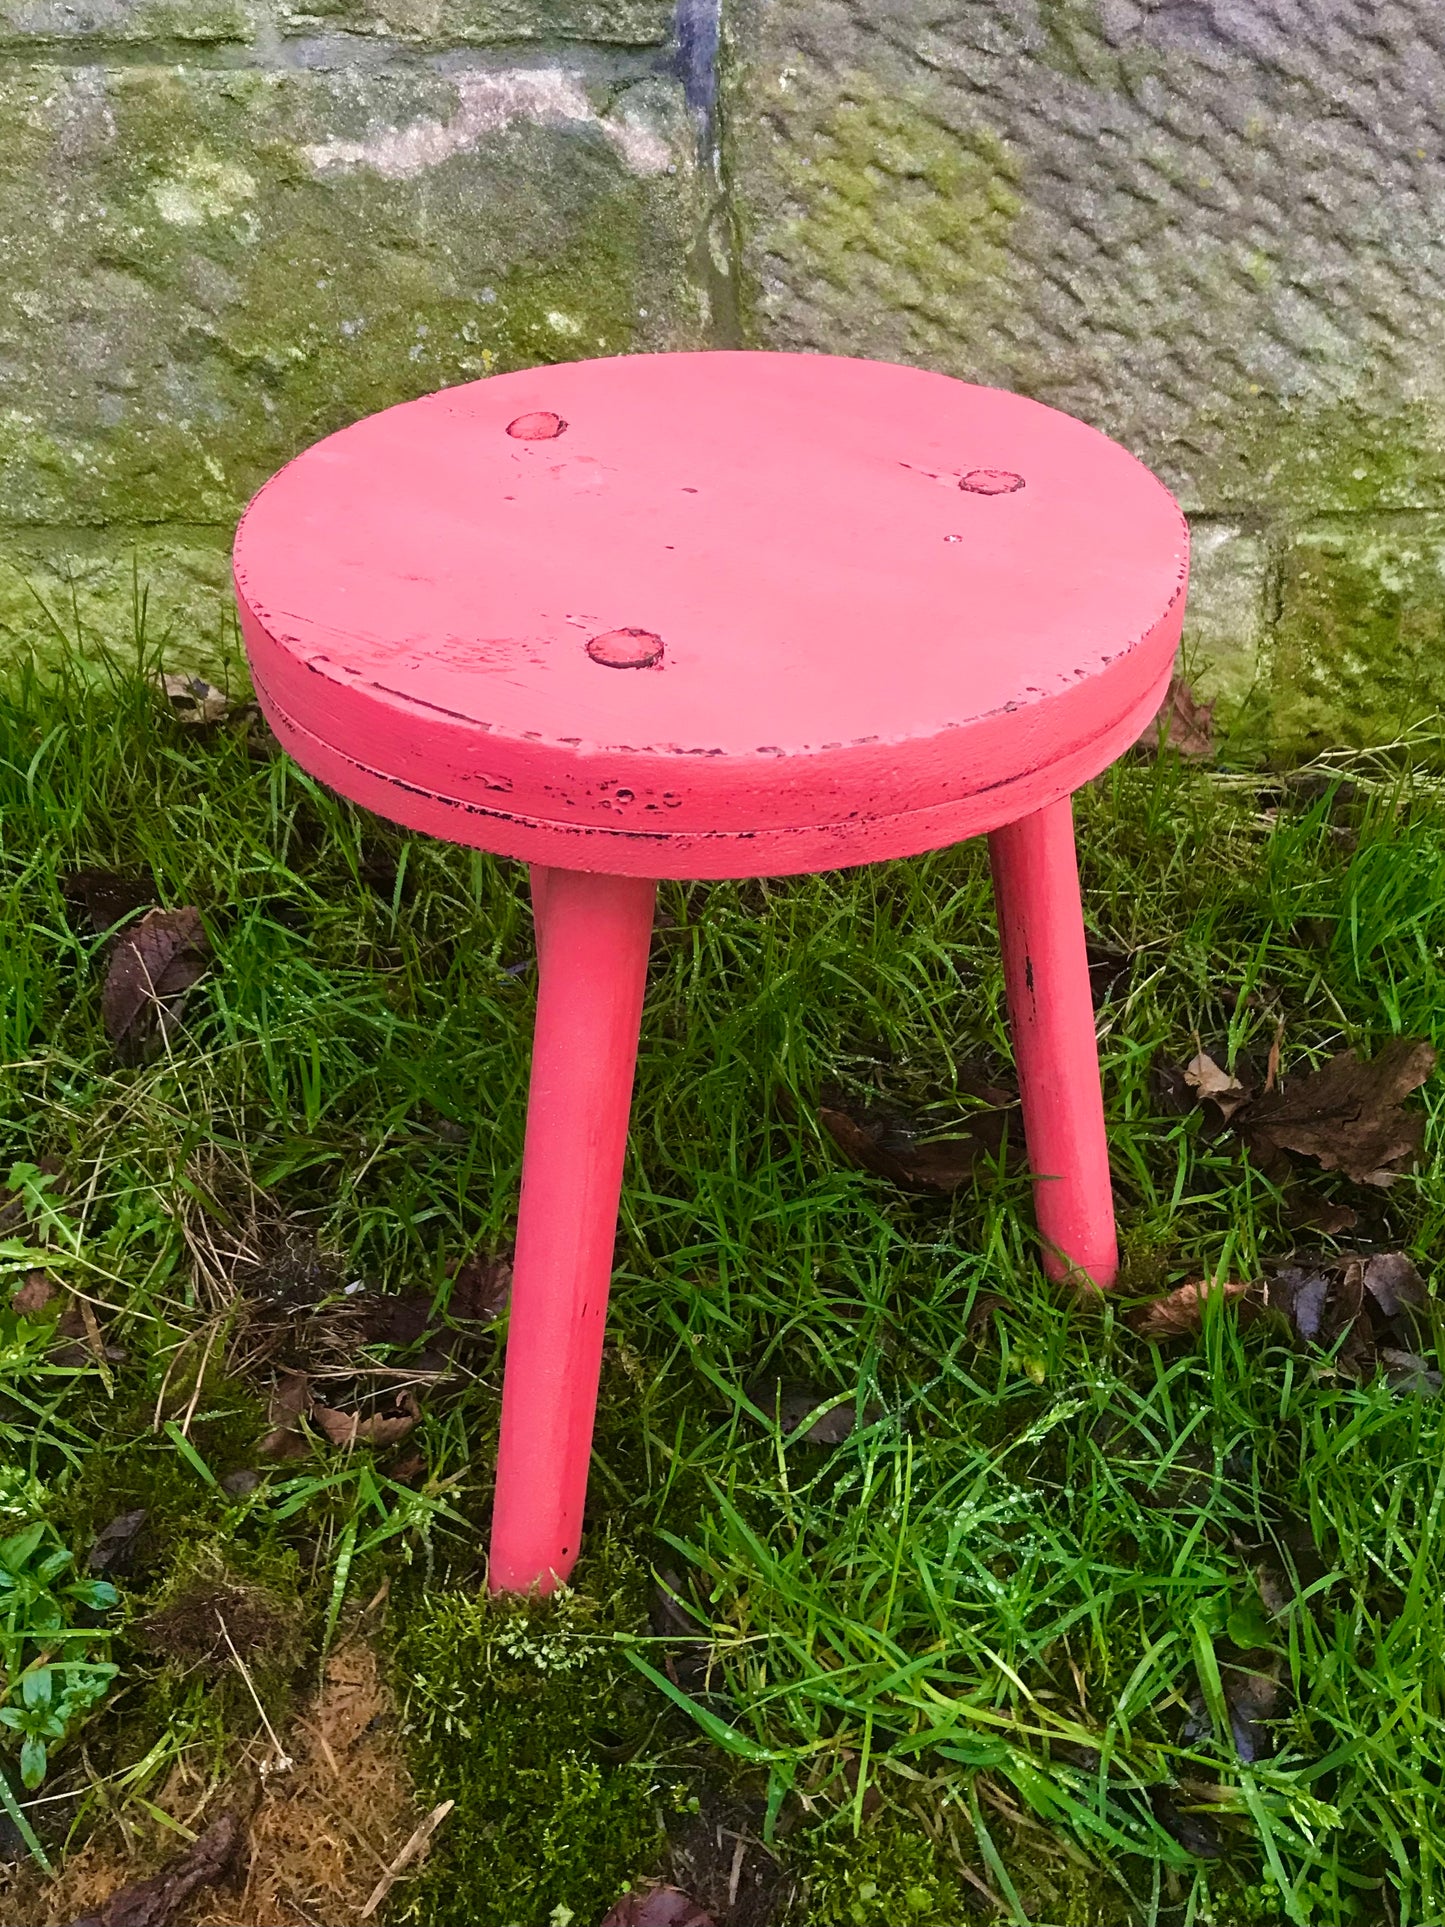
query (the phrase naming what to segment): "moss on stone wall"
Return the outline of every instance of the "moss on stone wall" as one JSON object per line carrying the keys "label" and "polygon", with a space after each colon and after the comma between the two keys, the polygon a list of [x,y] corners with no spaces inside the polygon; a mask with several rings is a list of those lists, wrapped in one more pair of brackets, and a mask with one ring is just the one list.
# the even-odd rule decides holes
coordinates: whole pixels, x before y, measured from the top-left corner
{"label": "moss on stone wall", "polygon": [[338,33],[447,47],[539,40],[572,40],[631,45],[657,44],[667,37],[671,12],[669,0],[0,0],[0,45],[9,40],[22,46],[84,39],[102,45],[177,42],[192,46],[251,43],[268,34],[292,38]]}
{"label": "moss on stone wall", "polygon": [[576,75],[476,76],[191,72],[141,68],[101,76],[41,69],[0,81],[0,227],[13,297],[0,336],[18,404],[0,411],[0,520],[10,523],[219,522],[232,518],[263,477],[307,442],[366,412],[432,389],[526,363],[696,341],[702,320],[686,266],[698,214],[676,89],[656,81],[595,104]]}
{"label": "moss on stone wall", "polygon": [[885,314],[895,319],[902,358],[927,359],[935,339],[1005,299],[1008,233],[1019,210],[1016,165],[1003,142],[986,129],[956,130],[940,122],[907,92],[895,92],[861,70],[822,75],[785,69],[771,76],[751,75],[751,111],[768,114],[771,102],[804,88],[815,96],[808,111],[818,133],[805,149],[791,144],[782,150],[783,190],[765,216],[753,222],[748,251],[755,264],[751,287],[744,290],[744,309],[756,336],[759,286],[770,252],[781,252],[813,278],[821,300],[832,301],[837,323],[836,350],[850,350],[858,317]]}
{"label": "moss on stone wall", "polygon": [[1308,748],[1386,743],[1445,708],[1445,518],[1420,517],[1366,529],[1345,520],[1311,528],[1295,536],[1283,550],[1280,566],[1280,613],[1275,637],[1270,710],[1272,733],[1280,740]]}

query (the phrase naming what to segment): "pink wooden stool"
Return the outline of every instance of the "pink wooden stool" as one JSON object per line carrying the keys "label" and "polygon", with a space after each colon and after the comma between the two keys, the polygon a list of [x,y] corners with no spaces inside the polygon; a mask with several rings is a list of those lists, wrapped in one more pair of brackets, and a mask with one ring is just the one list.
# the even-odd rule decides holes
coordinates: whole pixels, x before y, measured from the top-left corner
{"label": "pink wooden stool", "polygon": [[715,353],[622,358],[536,368],[445,391],[366,419],[307,450],[261,489],[242,520],[234,555],[242,626],[263,711],[295,760],[348,798],[411,828],[530,864],[540,973],[489,1574],[494,1590],[551,1589],[567,1578],[578,1553],[656,879],[775,876],[903,857],[988,832],[1038,1223],[1048,1272],[1106,1288],[1118,1263],[1070,796],[1135,740],[1163,699],[1179,638],[1187,577],[1187,529],[1173,499],[1133,457],[1089,427],[1030,401],[908,367],[821,356]]}

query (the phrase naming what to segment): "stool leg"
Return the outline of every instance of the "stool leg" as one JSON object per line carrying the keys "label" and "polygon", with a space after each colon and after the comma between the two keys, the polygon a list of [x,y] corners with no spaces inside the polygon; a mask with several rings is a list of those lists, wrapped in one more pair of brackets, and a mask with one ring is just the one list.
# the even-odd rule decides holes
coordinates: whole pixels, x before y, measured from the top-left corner
{"label": "stool leg", "polygon": [[1043,1265],[1049,1276],[1106,1288],[1115,1281],[1118,1259],[1108,1155],[1076,860],[1071,799],[1065,799],[991,834],[989,842],[1007,993],[1011,1012],[1028,1156],[1035,1181],[1035,1210],[1044,1248]]}
{"label": "stool leg", "polygon": [[579,1548],[635,1061],[655,898],[653,882],[556,870],[534,871],[534,899],[545,903],[544,965],[540,975],[502,1410],[489,1580],[492,1591],[550,1591],[568,1578]]}

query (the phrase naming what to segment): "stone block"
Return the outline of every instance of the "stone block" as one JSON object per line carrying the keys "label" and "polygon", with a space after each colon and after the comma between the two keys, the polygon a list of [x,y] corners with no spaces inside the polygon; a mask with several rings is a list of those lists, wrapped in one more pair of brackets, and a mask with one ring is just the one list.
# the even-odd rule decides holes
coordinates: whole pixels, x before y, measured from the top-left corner
{"label": "stone block", "polygon": [[255,43],[269,34],[292,38],[350,35],[439,48],[513,42],[570,40],[638,46],[659,44],[669,36],[672,14],[671,0],[308,0],[120,0],[0,0],[0,44],[89,40],[101,47],[108,43]]}
{"label": "stone block", "polygon": [[1445,508],[1445,12],[1436,0],[1398,0],[1384,9],[1343,0],[989,0],[943,9],[930,0],[749,0],[736,27],[727,128],[748,286],[747,322],[758,344],[885,356],[1024,391],[1088,420],[1128,444],[1174,487],[1189,511],[1224,516]]}
{"label": "stone block", "polygon": [[228,675],[241,658],[229,569],[230,530],[226,528],[172,527],[117,531],[8,531],[0,534],[0,662],[32,651],[46,659],[68,646],[85,655],[134,655],[138,640],[162,654],[169,668]]}
{"label": "stone block", "polygon": [[106,43],[180,41],[197,45],[251,39],[263,15],[261,6],[249,0],[0,0],[0,46],[10,40],[23,46],[48,41],[65,43],[88,39],[102,45]]}
{"label": "stone block", "polygon": [[1393,742],[1418,723],[1445,710],[1445,517],[1419,514],[1368,527],[1346,518],[1324,521],[1295,532],[1281,551],[1270,702],[1272,733],[1282,743],[1317,750],[1339,745],[1376,746]]}
{"label": "stone block", "polygon": [[7,265],[0,302],[0,526],[230,522],[264,476],[303,446],[362,414],[429,390],[534,362],[701,344],[706,302],[690,266],[704,195],[693,161],[693,127],[676,83],[656,77],[621,86],[574,64],[496,65],[474,59],[466,65],[341,71],[43,66],[0,72],[0,247]]}
{"label": "stone block", "polygon": [[338,30],[434,44],[462,45],[539,39],[576,40],[639,45],[659,43],[667,38],[673,13],[669,0],[311,0],[311,4],[290,4],[279,0],[274,14],[284,34],[308,34]]}
{"label": "stone block", "polygon": [[1266,615],[1267,547],[1262,537],[1237,525],[1196,518],[1191,526],[1191,576],[1182,654],[1199,695],[1219,701],[1221,723],[1250,726],[1267,698],[1269,665]]}

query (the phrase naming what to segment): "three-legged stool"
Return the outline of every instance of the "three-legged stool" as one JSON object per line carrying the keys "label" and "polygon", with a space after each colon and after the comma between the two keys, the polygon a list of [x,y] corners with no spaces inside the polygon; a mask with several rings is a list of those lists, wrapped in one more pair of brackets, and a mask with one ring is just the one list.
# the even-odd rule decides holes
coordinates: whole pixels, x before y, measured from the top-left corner
{"label": "three-legged stool", "polygon": [[632,357],[537,368],[454,388],[364,420],[308,449],[260,490],[237,533],[234,576],[258,697],[276,735],[300,764],[348,798],[411,828],[530,864],[540,975],[489,1574],[494,1589],[550,1589],[567,1578],[578,1552],[656,880],[806,873],[917,853],[988,833],[1043,1262],[1051,1275],[1107,1288],[1118,1260],[1069,798],[1135,740],[1164,697],[1181,628],[1188,536],[1176,503],[1137,460],[1086,425],[1029,401],[903,366],[821,356],[715,353]]}

